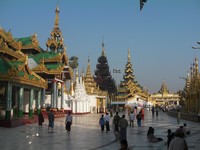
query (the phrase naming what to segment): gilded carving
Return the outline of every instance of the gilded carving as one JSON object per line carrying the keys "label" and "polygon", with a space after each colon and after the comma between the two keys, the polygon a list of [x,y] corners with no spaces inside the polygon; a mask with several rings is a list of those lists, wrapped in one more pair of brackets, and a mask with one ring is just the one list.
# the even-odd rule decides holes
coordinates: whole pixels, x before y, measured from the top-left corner
{"label": "gilded carving", "polygon": [[37,34],[35,34],[31,36],[32,44],[36,47],[38,47],[39,43],[37,38]]}

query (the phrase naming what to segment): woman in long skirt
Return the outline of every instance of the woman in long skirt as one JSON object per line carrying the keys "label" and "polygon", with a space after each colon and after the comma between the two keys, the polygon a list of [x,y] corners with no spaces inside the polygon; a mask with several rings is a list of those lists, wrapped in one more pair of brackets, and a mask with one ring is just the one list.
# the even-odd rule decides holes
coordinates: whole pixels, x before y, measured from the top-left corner
{"label": "woman in long skirt", "polygon": [[66,121],[65,121],[67,133],[70,133],[71,130],[72,120],[71,112],[70,111],[66,117]]}

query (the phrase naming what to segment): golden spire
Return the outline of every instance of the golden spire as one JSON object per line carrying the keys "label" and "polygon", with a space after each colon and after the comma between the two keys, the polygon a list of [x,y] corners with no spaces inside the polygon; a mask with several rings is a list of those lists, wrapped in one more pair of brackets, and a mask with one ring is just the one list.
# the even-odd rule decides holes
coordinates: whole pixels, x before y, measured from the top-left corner
{"label": "golden spire", "polygon": [[55,23],[54,28],[60,28],[58,27],[59,23],[59,9],[57,5],[55,12],[56,14],[55,19]]}
{"label": "golden spire", "polygon": [[199,58],[195,57],[195,73],[197,77],[198,75],[198,59]]}
{"label": "golden spire", "polygon": [[128,62],[130,62],[130,47],[128,50]]}
{"label": "golden spire", "polygon": [[193,77],[193,65],[191,64],[190,70],[191,78]]}
{"label": "golden spire", "polygon": [[190,86],[190,79],[191,81],[189,71],[187,71],[186,86],[185,84],[186,90],[188,90]]}
{"label": "golden spire", "polygon": [[86,72],[86,76],[87,78],[91,78],[92,76],[91,72],[90,61],[89,56],[88,58],[88,64]]}
{"label": "golden spire", "polygon": [[161,87],[159,93],[164,94],[168,94],[169,93],[166,85],[165,81],[164,79]]}

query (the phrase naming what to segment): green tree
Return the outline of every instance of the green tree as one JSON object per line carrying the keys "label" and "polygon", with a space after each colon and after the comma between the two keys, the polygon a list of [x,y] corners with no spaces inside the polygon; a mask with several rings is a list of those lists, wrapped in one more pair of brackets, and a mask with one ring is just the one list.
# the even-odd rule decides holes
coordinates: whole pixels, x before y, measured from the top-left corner
{"label": "green tree", "polygon": [[97,84],[98,84],[100,89],[108,91],[109,95],[111,95],[111,94],[116,92],[116,87],[114,79],[113,79],[109,70],[109,66],[108,63],[106,55],[105,57],[104,43],[102,43],[102,55],[98,58],[98,62],[96,66],[95,75],[95,80]]}
{"label": "green tree", "polygon": [[[74,70],[73,71],[75,75],[75,70],[78,66],[79,65],[78,62],[78,57],[74,56],[72,56],[71,58],[70,56],[69,63],[70,67]],[[75,76],[74,75],[74,77],[75,77]]]}

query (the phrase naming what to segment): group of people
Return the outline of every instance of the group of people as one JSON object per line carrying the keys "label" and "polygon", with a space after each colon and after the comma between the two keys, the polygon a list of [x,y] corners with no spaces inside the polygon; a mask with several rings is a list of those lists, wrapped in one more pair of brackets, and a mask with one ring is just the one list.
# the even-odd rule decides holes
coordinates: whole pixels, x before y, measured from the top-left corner
{"label": "group of people", "polygon": [[187,125],[185,122],[182,127],[181,125],[175,132],[170,131],[172,130],[170,129],[168,129],[167,142],[167,146],[169,150],[187,150],[188,148],[186,140],[185,141],[186,136],[190,134],[190,130],[187,129]]}
{"label": "group of people", "polygon": [[[67,131],[67,133],[70,133],[71,129],[72,121],[72,117],[71,112],[68,112],[68,113],[65,120],[65,127]],[[54,127],[54,122],[55,118],[54,114],[52,110],[50,110],[50,112],[48,114],[48,122],[49,120],[48,127],[48,131],[49,129],[50,127],[51,129],[51,131]],[[40,128],[42,128],[44,120],[44,117],[41,111],[38,115],[38,124]]]}
{"label": "group of people", "polygon": [[[131,111],[129,115],[129,123],[128,121],[123,114],[121,118],[118,113],[117,111],[113,118],[114,132],[116,139],[121,139],[119,140],[126,139],[126,129],[128,126],[133,127],[134,127],[135,118],[137,120],[137,124],[140,128],[141,125],[144,121],[144,109],[142,108],[137,115],[137,108],[134,108],[134,111]],[[101,127],[101,131],[104,132],[106,126],[106,132],[110,131],[110,118],[109,113],[106,113],[106,115],[102,114],[100,119],[99,120],[99,124]]]}
{"label": "group of people", "polygon": [[[153,105],[151,109],[152,113],[152,115],[153,117],[156,111],[156,116],[158,116],[159,109],[158,106],[154,107]],[[149,108],[150,108],[150,107],[149,106]]]}
{"label": "group of people", "polygon": [[[124,139],[126,139],[126,129],[128,126],[128,122],[125,118],[125,114],[124,116],[123,114],[121,118],[118,113],[117,111],[114,117],[113,117],[114,133],[116,136],[116,140],[119,136],[121,140]],[[105,117],[102,113],[100,120],[99,119],[99,124],[101,127],[101,131],[104,132],[105,125],[106,127],[106,132],[110,131],[110,117],[108,113],[106,113]]]}
{"label": "group of people", "polygon": [[[181,125],[175,132],[172,132],[171,128],[167,130],[167,141],[166,145],[167,143],[168,150],[188,150],[188,147],[185,139],[186,135],[190,134],[190,130],[187,129],[187,125],[185,122],[182,127]],[[153,127],[149,127],[147,134],[147,138],[149,142],[155,143],[156,142],[163,141],[163,139],[159,137],[156,137],[154,134],[154,129]]]}
{"label": "group of people", "polygon": [[102,115],[99,121],[99,125],[101,126],[101,131],[104,132],[105,125],[106,127],[106,132],[110,131],[110,117],[108,113],[106,113],[105,117],[102,113]]}
{"label": "group of people", "polygon": [[[48,114],[48,120],[49,122],[48,127],[48,131],[50,127],[52,130],[54,126],[54,114],[52,110],[50,110],[50,112]],[[42,112],[41,111],[38,115],[38,124],[40,128],[42,128],[44,121],[44,117]]]}

